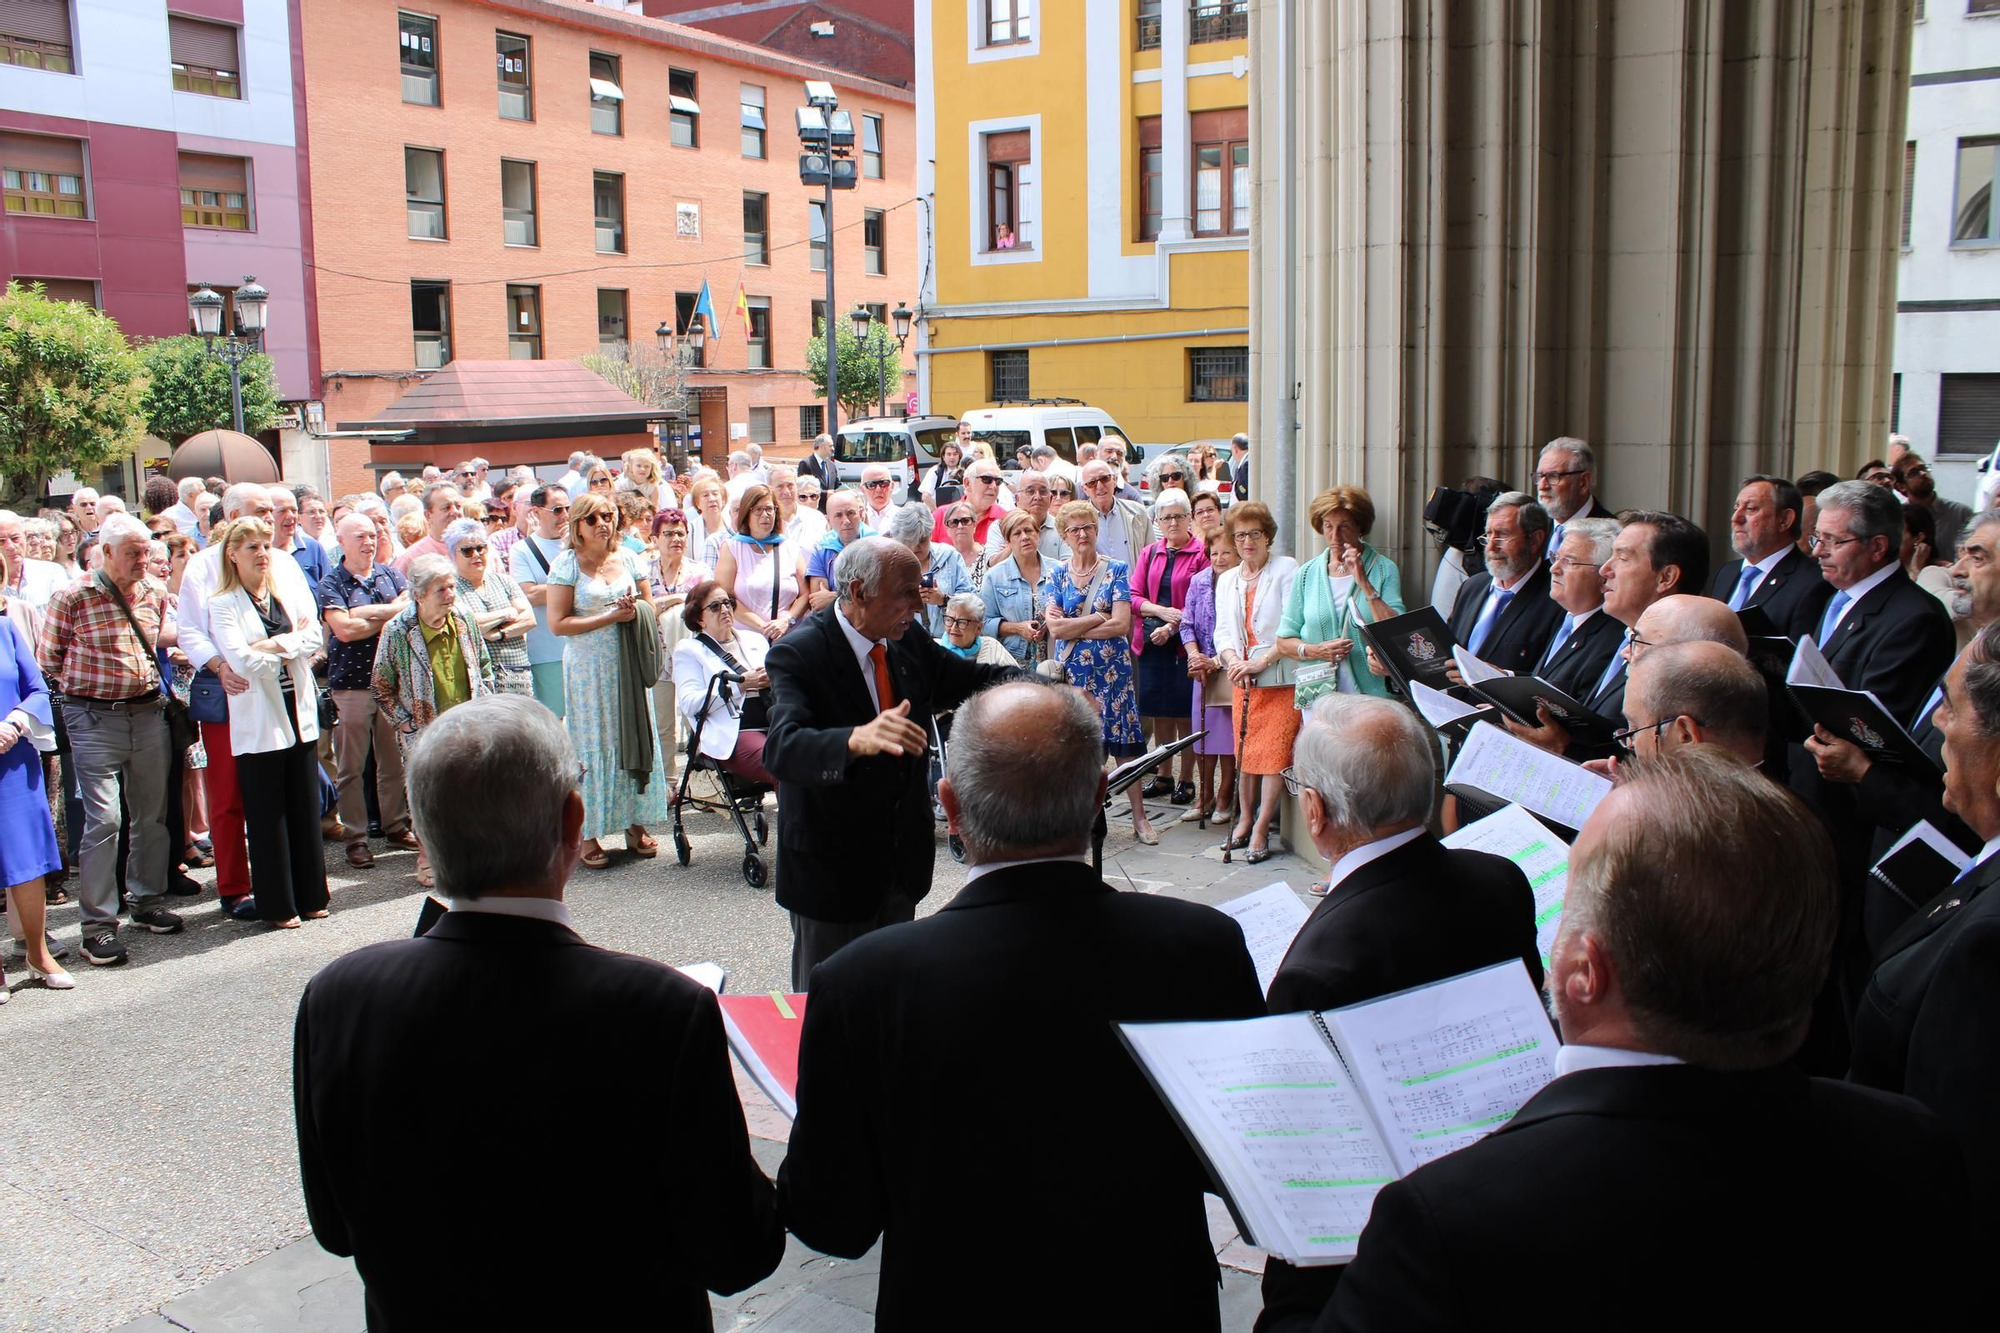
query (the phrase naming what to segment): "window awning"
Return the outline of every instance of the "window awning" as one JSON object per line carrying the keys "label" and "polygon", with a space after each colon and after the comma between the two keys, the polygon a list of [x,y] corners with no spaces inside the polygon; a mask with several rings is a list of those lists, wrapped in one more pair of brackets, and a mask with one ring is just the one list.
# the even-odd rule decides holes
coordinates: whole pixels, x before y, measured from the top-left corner
{"label": "window awning", "polygon": [[619,101],[625,100],[622,89],[612,81],[594,77],[589,80],[592,98]]}
{"label": "window awning", "polygon": [[694,99],[678,95],[674,95],[669,98],[673,111],[697,115],[701,113],[699,105]]}
{"label": "window awning", "polygon": [[741,107],[741,127],[761,130],[767,128],[763,113],[764,108],[746,103]]}

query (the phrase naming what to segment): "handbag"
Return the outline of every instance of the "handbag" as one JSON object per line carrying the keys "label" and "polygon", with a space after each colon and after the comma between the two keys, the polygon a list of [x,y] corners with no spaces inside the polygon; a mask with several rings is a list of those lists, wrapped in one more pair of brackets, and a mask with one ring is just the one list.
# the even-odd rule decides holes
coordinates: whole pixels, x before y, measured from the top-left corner
{"label": "handbag", "polygon": [[[1052,680],[1063,681],[1067,679],[1066,663],[1077,640],[1064,640],[1055,646],[1050,657],[1036,666],[1036,673]],[[1108,571],[1108,561],[1100,557],[1098,565],[1084,591],[1079,614],[1087,614],[1101,580]]]}
{"label": "handbag", "polygon": [[[1292,675],[1294,686],[1294,706],[1301,711],[1306,711],[1322,697],[1339,689],[1339,663],[1315,662],[1299,663]],[[1356,594],[1351,588],[1348,595],[1350,631],[1356,610],[1355,605]],[[1327,568],[1329,586],[1332,582],[1332,564],[1330,559]]]}
{"label": "handbag", "polygon": [[228,723],[227,695],[218,675],[204,669],[198,671],[191,682],[187,707],[192,720],[199,723],[224,724]]}
{"label": "handbag", "polygon": [[199,732],[188,707],[172,694],[159,668],[156,650],[143,632],[125,599],[111,580],[100,569],[97,578],[100,587],[111,595],[145,651],[147,657],[155,666],[156,686],[162,700],[164,714],[173,753],[180,753],[199,741]]}

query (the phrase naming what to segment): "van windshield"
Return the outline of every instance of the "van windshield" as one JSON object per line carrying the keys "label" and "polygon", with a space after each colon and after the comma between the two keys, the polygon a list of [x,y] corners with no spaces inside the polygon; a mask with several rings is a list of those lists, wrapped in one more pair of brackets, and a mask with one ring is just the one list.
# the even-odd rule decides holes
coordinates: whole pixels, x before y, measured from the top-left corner
{"label": "van windshield", "polygon": [[860,434],[843,434],[836,438],[836,459],[840,461],[865,463],[872,462],[902,462],[906,454],[904,437],[899,434],[884,432],[868,432]]}
{"label": "van windshield", "polygon": [[913,432],[921,454],[933,459],[941,457],[941,452],[944,445],[957,439],[957,429],[952,427],[922,429]]}
{"label": "van windshield", "polygon": [[972,441],[986,443],[992,448],[995,458],[1003,468],[1012,466],[1016,450],[1033,442],[1028,430],[974,430],[969,434]]}

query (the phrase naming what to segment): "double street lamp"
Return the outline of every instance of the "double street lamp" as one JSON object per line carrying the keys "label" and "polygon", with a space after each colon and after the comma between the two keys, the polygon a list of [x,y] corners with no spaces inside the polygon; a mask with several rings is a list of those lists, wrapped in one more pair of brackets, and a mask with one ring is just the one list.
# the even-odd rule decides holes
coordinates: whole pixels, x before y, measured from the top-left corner
{"label": "double street lamp", "polygon": [[[874,317],[865,305],[858,303],[849,316],[857,342],[867,351],[874,351],[878,364],[878,416],[886,416],[886,376],[889,351],[888,330],[876,325],[872,344],[870,338],[871,325],[875,324]],[[896,347],[899,353],[907,341],[914,313],[901,301],[890,316],[894,324]]]}
{"label": "double street lamp", "polygon": [[242,395],[241,365],[260,350],[262,336],[266,326],[266,309],[270,293],[247,274],[234,294],[235,328],[226,334],[223,328],[225,298],[205,283],[187,298],[192,327],[206,342],[208,352],[226,364],[230,372],[232,424],[237,433],[244,433],[245,424]]}
{"label": "double street lamp", "polygon": [[799,158],[799,173],[802,184],[824,188],[822,219],[826,284],[825,308],[826,432],[836,432],[839,386],[837,336],[833,320],[836,309],[835,286],[833,195],[834,189],[853,190],[858,182],[857,164],[851,155],[856,137],[851,113],[838,109],[838,98],[829,82],[815,80],[804,83],[808,105],[795,109],[797,132],[804,151]]}
{"label": "double street lamp", "polygon": [[[699,314],[690,315],[686,331],[677,335],[665,319],[660,322],[655,333],[656,347],[666,365],[690,368],[700,364],[707,334],[705,317]],[[670,461],[677,469],[686,462],[684,447],[687,406],[683,386],[682,429],[675,439],[680,442],[666,450]]]}

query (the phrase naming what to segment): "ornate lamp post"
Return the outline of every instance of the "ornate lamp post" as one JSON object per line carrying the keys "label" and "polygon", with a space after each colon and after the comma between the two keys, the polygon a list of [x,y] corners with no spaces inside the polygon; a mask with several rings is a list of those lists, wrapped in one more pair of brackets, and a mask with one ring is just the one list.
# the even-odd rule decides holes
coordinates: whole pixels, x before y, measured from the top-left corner
{"label": "ornate lamp post", "polygon": [[195,331],[204,339],[209,353],[224,362],[230,370],[232,425],[236,432],[243,433],[245,424],[242,398],[241,365],[259,351],[265,326],[269,292],[247,274],[235,294],[235,329],[226,332],[222,329],[225,299],[205,283],[187,298],[190,318]]}
{"label": "ornate lamp post", "polygon": [[833,322],[836,306],[835,293],[833,194],[835,189],[853,190],[858,183],[857,164],[851,156],[855,135],[851,113],[837,109],[839,101],[830,83],[816,80],[804,83],[808,105],[796,109],[796,125],[803,152],[799,158],[799,175],[803,185],[824,187],[822,220],[825,234],[826,324],[824,331],[826,358],[826,431],[830,434],[837,432],[839,391],[837,332]]}
{"label": "ornate lamp post", "polygon": [[[878,363],[878,415],[886,417],[886,370],[888,351],[888,330],[877,327],[871,343],[869,334],[875,319],[865,305],[858,303],[849,316],[857,342],[874,353]],[[913,312],[901,301],[891,314],[894,325],[896,346],[899,353],[905,344],[910,332]]]}

